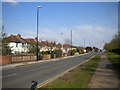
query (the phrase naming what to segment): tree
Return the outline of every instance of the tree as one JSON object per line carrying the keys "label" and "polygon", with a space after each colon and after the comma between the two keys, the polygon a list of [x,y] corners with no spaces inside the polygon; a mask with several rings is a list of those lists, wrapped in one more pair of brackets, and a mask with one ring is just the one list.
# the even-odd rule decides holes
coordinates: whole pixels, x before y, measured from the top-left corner
{"label": "tree", "polygon": [[119,34],[115,34],[110,42],[105,44],[104,46],[104,50],[105,48],[106,50],[111,52],[120,53],[120,31],[117,33]]}
{"label": "tree", "polygon": [[65,39],[64,45],[65,44],[69,44],[70,46],[71,42],[69,39]]}
{"label": "tree", "polygon": [[[2,52],[2,56],[11,55],[12,53],[11,54],[12,51],[10,46],[9,45],[9,41],[10,43],[8,36],[7,38],[7,33],[3,32],[2,33],[2,45],[1,46],[3,47],[0,48]],[[4,29],[4,25],[2,28],[2,32]]]}
{"label": "tree", "polygon": [[11,55],[12,54],[11,51],[12,51],[10,47],[8,46],[8,42],[4,42],[4,40],[2,40],[2,51],[1,49],[2,53],[2,56]]}
{"label": "tree", "polygon": [[37,42],[34,41],[30,43],[28,49],[29,52],[27,53],[36,54],[37,52]]}
{"label": "tree", "polygon": [[94,50],[92,48],[92,47],[86,47],[87,52]]}
{"label": "tree", "polygon": [[47,46],[50,47],[50,51],[52,51],[53,48],[56,44],[55,40],[54,42],[48,42]]}

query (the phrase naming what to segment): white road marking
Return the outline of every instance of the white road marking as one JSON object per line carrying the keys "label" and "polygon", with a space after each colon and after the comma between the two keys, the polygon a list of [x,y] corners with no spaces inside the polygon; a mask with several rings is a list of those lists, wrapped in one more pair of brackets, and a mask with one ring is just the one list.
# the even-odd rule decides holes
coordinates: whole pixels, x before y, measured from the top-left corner
{"label": "white road marking", "polygon": [[9,75],[8,75],[0,77],[1,78],[9,77],[17,75],[18,74],[11,74]]}
{"label": "white road marking", "polygon": [[[32,69],[29,71],[33,71],[38,70],[42,68],[45,68],[50,66],[52,65],[46,65],[48,66],[44,66],[39,68]],[[61,64],[65,62],[60,62],[58,63],[52,64],[54,65]]]}
{"label": "white road marking", "polygon": [[32,69],[29,71],[33,71],[43,68],[51,66],[49,64],[48,66],[44,66],[39,68]]}

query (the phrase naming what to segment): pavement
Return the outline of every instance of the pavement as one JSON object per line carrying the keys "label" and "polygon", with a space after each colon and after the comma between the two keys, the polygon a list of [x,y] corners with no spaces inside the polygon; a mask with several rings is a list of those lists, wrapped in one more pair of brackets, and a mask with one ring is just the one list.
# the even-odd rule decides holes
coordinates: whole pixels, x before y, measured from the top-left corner
{"label": "pavement", "polygon": [[29,62],[25,62],[17,63],[9,64],[2,66],[0,66],[1,71],[2,70],[9,69],[17,67],[22,66],[33,64],[41,63],[48,62],[61,60],[66,58],[77,57],[75,56],[80,56],[88,54],[89,53],[84,53],[86,54],[82,54],[71,56],[69,56],[58,58],[46,60],[33,61]]}
{"label": "pavement", "polygon": [[107,58],[107,56],[106,55],[102,55],[100,61],[96,70],[89,84],[89,88],[120,88],[118,87],[119,85],[118,80],[119,80],[117,76],[114,71],[114,69],[112,65]]}

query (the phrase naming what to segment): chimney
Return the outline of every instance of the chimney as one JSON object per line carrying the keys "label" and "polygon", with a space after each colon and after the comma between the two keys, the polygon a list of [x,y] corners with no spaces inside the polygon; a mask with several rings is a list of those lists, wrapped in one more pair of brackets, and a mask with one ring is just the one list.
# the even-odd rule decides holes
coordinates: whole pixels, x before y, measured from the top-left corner
{"label": "chimney", "polygon": [[16,35],[18,36],[16,37],[21,38],[21,35],[19,34]]}
{"label": "chimney", "polygon": [[9,36],[12,37],[14,35],[12,34]]}

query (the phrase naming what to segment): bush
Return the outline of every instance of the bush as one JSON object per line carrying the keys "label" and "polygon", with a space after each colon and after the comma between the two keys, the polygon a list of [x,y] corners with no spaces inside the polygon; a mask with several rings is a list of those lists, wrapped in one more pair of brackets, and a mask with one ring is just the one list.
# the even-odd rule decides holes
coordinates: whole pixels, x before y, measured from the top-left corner
{"label": "bush", "polygon": [[84,54],[84,51],[81,49],[79,52],[79,54]]}
{"label": "bush", "polygon": [[53,50],[51,53],[51,57],[54,58],[54,53],[56,56],[57,57],[61,57],[62,55],[62,50],[58,49],[60,50]]}
{"label": "bush", "polygon": [[78,51],[74,49],[71,51],[70,49],[68,52],[68,56],[72,55],[70,54],[74,55],[76,55],[74,54]]}
{"label": "bush", "polygon": [[50,54],[50,51],[42,51],[41,54]]}
{"label": "bush", "polygon": [[28,53],[32,54],[36,54],[37,52],[36,47],[37,49],[36,45],[32,45],[28,48],[29,52]]}

